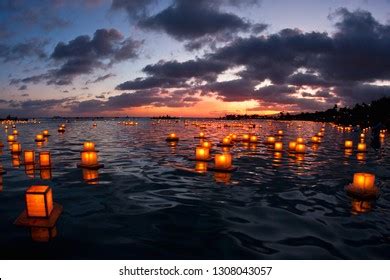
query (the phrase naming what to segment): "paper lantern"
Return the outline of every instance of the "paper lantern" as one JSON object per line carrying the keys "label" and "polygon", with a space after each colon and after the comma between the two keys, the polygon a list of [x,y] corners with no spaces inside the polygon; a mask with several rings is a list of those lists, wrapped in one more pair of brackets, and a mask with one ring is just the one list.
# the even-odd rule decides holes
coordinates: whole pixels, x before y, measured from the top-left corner
{"label": "paper lantern", "polygon": [[280,141],[278,141],[274,143],[274,150],[277,151],[282,151],[283,149],[283,143]]}
{"label": "paper lantern", "polygon": [[16,139],[14,135],[8,135],[7,137],[7,141],[10,142],[14,142]]}
{"label": "paper lantern", "polygon": [[53,210],[53,204],[52,191],[49,186],[37,185],[39,186],[32,186],[28,188],[25,194],[26,208],[26,212],[28,217],[35,218],[48,218]]}
{"label": "paper lantern", "polygon": [[277,133],[278,136],[282,136],[283,134],[283,130],[278,130]]}
{"label": "paper lantern", "polygon": [[375,179],[375,175],[370,173],[355,173],[353,177],[353,183],[352,183],[354,187],[364,190],[370,190],[374,188]]}
{"label": "paper lantern", "polygon": [[39,153],[39,164],[41,168],[50,168],[51,166],[51,156],[50,152],[44,151],[43,151]]}
{"label": "paper lantern", "polygon": [[18,134],[18,130],[14,129],[12,133],[13,135],[17,136]]}
{"label": "paper lantern", "polygon": [[41,142],[45,141],[43,134],[37,134],[35,138],[36,143],[37,142]]}
{"label": "paper lantern", "polygon": [[296,143],[304,143],[304,139],[302,137],[298,137],[296,140]]}
{"label": "paper lantern", "polygon": [[82,152],[81,153],[81,164],[85,166],[93,166],[98,164],[98,159],[97,152],[93,151],[84,151]]}
{"label": "paper lantern", "polygon": [[196,160],[208,160],[210,156],[209,155],[209,150],[208,148],[200,147],[196,147]]}
{"label": "paper lantern", "polygon": [[320,138],[317,136],[312,136],[311,139],[312,143],[316,143],[316,144],[320,143]]}
{"label": "paper lantern", "polygon": [[295,148],[295,153],[301,153],[301,154],[305,153],[306,149],[306,148],[305,144],[301,143],[297,143],[296,147]]}
{"label": "paper lantern", "polygon": [[248,134],[243,134],[242,137],[242,141],[246,141],[246,142],[250,141],[250,135]]}
{"label": "paper lantern", "polygon": [[205,133],[204,132],[200,132],[199,134],[199,138],[205,138]]}
{"label": "paper lantern", "polygon": [[35,161],[35,152],[32,150],[24,150],[24,154],[23,152],[24,158],[24,163],[27,164],[33,164]]}
{"label": "paper lantern", "polygon": [[353,141],[351,140],[345,140],[345,146],[344,144],[345,149],[352,149],[353,147]]}
{"label": "paper lantern", "polygon": [[223,153],[225,154],[219,154],[215,155],[215,168],[218,169],[230,169],[232,166],[232,155],[227,153]]}
{"label": "paper lantern", "polygon": [[22,153],[21,152],[22,150],[21,145],[20,143],[14,142],[11,145],[11,153],[16,154]]}
{"label": "paper lantern", "polygon": [[94,142],[84,142],[83,147],[83,151],[95,151],[95,146]]}
{"label": "paper lantern", "polygon": [[170,133],[167,138],[166,140],[169,141],[178,141],[179,139],[175,133]]}
{"label": "paper lantern", "polygon": [[59,127],[58,130],[58,132],[62,133],[65,132],[65,128],[63,127]]}
{"label": "paper lantern", "polygon": [[210,141],[203,141],[201,145],[203,148],[210,149],[212,144],[211,143]]}
{"label": "paper lantern", "polygon": [[320,138],[324,136],[324,133],[322,132],[318,132],[317,135],[317,137],[321,137]]}
{"label": "paper lantern", "polygon": [[366,152],[366,143],[358,143],[358,144],[357,148],[358,152]]}
{"label": "paper lantern", "polygon": [[360,136],[360,138],[365,138],[365,134],[363,133],[361,133]]}
{"label": "paper lantern", "polygon": [[49,133],[49,131],[47,130],[43,130],[42,133],[43,136],[46,137],[50,136]]}
{"label": "paper lantern", "polygon": [[222,144],[225,145],[230,145],[231,144],[231,140],[230,137],[224,137],[222,141]]}
{"label": "paper lantern", "polygon": [[290,141],[289,144],[289,150],[291,151],[295,151],[296,145],[297,143],[294,141]]}
{"label": "paper lantern", "polygon": [[254,135],[252,135],[251,137],[250,135],[250,139],[249,142],[253,143],[257,143],[258,139],[258,137]]}
{"label": "paper lantern", "polygon": [[268,136],[266,142],[268,144],[274,144],[275,142],[275,137],[273,136]]}

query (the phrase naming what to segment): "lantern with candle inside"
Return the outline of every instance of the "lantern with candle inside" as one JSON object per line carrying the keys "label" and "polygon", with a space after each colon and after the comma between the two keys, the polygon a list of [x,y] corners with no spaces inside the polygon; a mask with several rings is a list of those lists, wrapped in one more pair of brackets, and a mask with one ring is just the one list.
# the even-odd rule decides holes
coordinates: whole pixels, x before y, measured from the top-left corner
{"label": "lantern with candle inside", "polygon": [[295,150],[297,143],[295,141],[290,141],[289,144],[288,148],[289,146],[289,151],[291,152],[295,152]]}
{"label": "lantern with candle inside", "polygon": [[248,134],[243,134],[242,137],[242,141],[245,142],[249,142],[250,141],[250,137],[252,137]]}
{"label": "lantern with candle inside", "polygon": [[346,149],[352,149],[353,147],[353,141],[351,140],[345,140],[344,147]]}
{"label": "lantern with candle inside", "polygon": [[195,158],[196,161],[209,161],[210,159],[209,150],[210,149],[199,146],[200,147],[196,147]]}
{"label": "lantern with candle inside", "polygon": [[58,132],[60,133],[64,133],[65,132],[65,128],[61,126],[59,127],[58,128]]}
{"label": "lantern with candle inside", "polygon": [[11,143],[16,141],[15,135],[8,135],[7,138],[7,142],[10,142]]}
{"label": "lantern with candle inside", "polygon": [[50,152],[46,151],[41,151],[43,152],[39,152],[39,167],[42,169],[50,169],[51,167],[51,156]]}
{"label": "lantern with candle inside", "polygon": [[38,185],[36,186],[30,186],[25,193],[26,209],[27,216],[31,218],[48,218],[53,210],[53,202],[52,191],[49,186]]}
{"label": "lantern with candle inside", "polygon": [[81,154],[81,162],[82,163],[78,164],[78,167],[90,169],[98,169],[103,167],[104,165],[98,163],[98,156],[96,151],[82,151]]}
{"label": "lantern with candle inside", "polygon": [[43,134],[37,134],[35,138],[35,142],[44,142],[45,140]]}
{"label": "lantern with candle inside", "polygon": [[21,144],[17,142],[13,142],[11,145],[11,153],[14,154],[20,154],[22,151]]}
{"label": "lantern with candle inside", "polygon": [[210,149],[212,145],[213,144],[209,141],[203,141],[201,144],[202,147],[208,149]]}
{"label": "lantern with candle inside", "polygon": [[324,133],[323,132],[319,132],[315,135],[320,138],[324,137]]}
{"label": "lantern with candle inside", "polygon": [[281,152],[283,149],[283,142],[279,141],[276,141],[274,144],[274,151],[277,152]]}
{"label": "lantern with candle inside", "polygon": [[311,142],[314,144],[319,144],[320,142],[320,137],[318,136],[312,136],[311,138]]}
{"label": "lantern with candle inside", "polygon": [[175,142],[179,141],[179,139],[176,134],[177,133],[170,133],[166,139],[166,141],[171,142]]}
{"label": "lantern with candle inside", "polygon": [[306,151],[306,145],[302,143],[297,143],[295,149],[295,153],[298,154],[304,154]]}
{"label": "lantern with candle inside", "polygon": [[232,166],[232,155],[229,153],[222,153],[224,154],[219,154],[215,155],[215,161],[214,167],[210,168],[209,169],[213,171],[226,172],[231,172],[235,170],[236,170],[236,168]]}
{"label": "lantern with candle inside", "polygon": [[48,130],[43,130],[42,133],[43,137],[49,137],[50,135]]}
{"label": "lantern with candle inside", "polygon": [[298,137],[296,140],[297,145],[299,143],[304,143],[305,142],[303,138],[302,137]]}
{"label": "lantern with candle inside", "polygon": [[365,134],[363,133],[361,133],[360,136],[360,138],[365,138]]}
{"label": "lantern with candle inside", "polygon": [[258,137],[256,135],[252,135],[251,137],[250,135],[250,139],[249,142],[252,143],[257,143],[258,141]]}
{"label": "lantern with candle inside", "polygon": [[353,182],[345,187],[346,192],[351,196],[363,199],[372,199],[376,198],[379,194],[379,189],[375,185],[375,175],[371,173],[362,173],[358,172],[360,173],[355,173],[353,177]]}
{"label": "lantern with candle inside", "polygon": [[219,144],[217,144],[217,146],[222,147],[231,147],[234,145],[231,143],[231,139],[228,135],[226,138],[225,136]]}
{"label": "lantern with candle inside", "polygon": [[277,133],[278,136],[283,136],[283,130],[278,130]]}
{"label": "lantern with candle inside", "polygon": [[24,150],[23,154],[24,158],[24,164],[34,164],[35,160],[35,152],[32,150]]}
{"label": "lantern with candle inside", "polygon": [[14,129],[12,133],[13,135],[17,136],[18,134],[18,130]]}
{"label": "lantern with candle inside", "polygon": [[267,136],[266,140],[266,144],[273,145],[275,142],[276,141],[274,136]]}
{"label": "lantern with candle inside", "polygon": [[357,147],[357,151],[360,153],[364,153],[368,151],[367,150],[366,143],[358,143]]}
{"label": "lantern with candle inside", "polygon": [[207,171],[207,167],[208,163],[203,161],[197,161],[195,167],[195,171],[201,173],[203,173]]}
{"label": "lantern with candle inside", "polygon": [[89,142],[84,142],[83,145],[83,151],[95,151],[95,146],[94,142],[93,142],[87,141]]}
{"label": "lantern with candle inside", "polygon": [[198,136],[194,137],[196,138],[201,139],[207,138],[206,137],[204,132],[200,132]]}
{"label": "lantern with candle inside", "polygon": [[380,132],[379,137],[382,139],[386,138],[385,137],[385,133],[384,132]]}

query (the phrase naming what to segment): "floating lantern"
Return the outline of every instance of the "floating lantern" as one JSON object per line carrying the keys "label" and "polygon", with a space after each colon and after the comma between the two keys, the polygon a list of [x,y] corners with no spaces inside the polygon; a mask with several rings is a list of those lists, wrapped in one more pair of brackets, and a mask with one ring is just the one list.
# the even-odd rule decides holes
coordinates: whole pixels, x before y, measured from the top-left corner
{"label": "floating lantern", "polygon": [[219,154],[215,155],[215,168],[221,170],[228,170],[232,168],[232,155],[227,153],[223,153],[225,154]]}
{"label": "floating lantern", "polygon": [[312,136],[311,138],[311,142],[316,144],[320,143],[320,137],[318,136]]}
{"label": "floating lantern", "polygon": [[268,136],[266,142],[268,144],[274,144],[275,142],[275,137],[273,136]]}
{"label": "floating lantern", "polygon": [[258,137],[254,135],[252,135],[251,137],[250,135],[250,139],[249,142],[252,143],[257,143],[258,139]]}
{"label": "floating lantern", "polygon": [[26,206],[26,212],[28,217],[33,218],[48,218],[53,210],[53,202],[52,191],[49,186],[37,185],[39,186],[32,186],[28,188],[25,194]]}
{"label": "floating lantern", "polygon": [[305,144],[301,143],[297,143],[295,149],[295,153],[301,154],[305,153],[306,149],[306,148]]}
{"label": "floating lantern", "polygon": [[44,137],[49,137],[50,135],[49,136],[49,131],[48,130],[44,130],[43,129],[42,134]]}
{"label": "floating lantern", "polygon": [[65,128],[60,126],[58,129],[58,132],[61,133],[65,132]]}
{"label": "floating lantern", "polygon": [[323,127],[319,130],[322,132],[326,131],[325,130],[325,128]]}
{"label": "floating lantern", "polygon": [[44,151],[40,152],[39,153],[39,164],[40,168],[51,168],[51,156],[50,152]]}
{"label": "floating lantern", "polygon": [[365,134],[363,133],[361,133],[360,136],[360,138],[365,138]]}
{"label": "floating lantern", "polygon": [[283,136],[283,130],[278,130],[277,133],[278,136]]}
{"label": "floating lantern", "polygon": [[35,152],[32,150],[25,150],[23,154],[24,156],[24,164],[34,164],[35,160]]}
{"label": "floating lantern", "polygon": [[280,141],[278,141],[274,143],[274,150],[279,152],[283,150],[283,143]]}
{"label": "floating lantern", "polygon": [[247,142],[251,141],[250,140],[250,135],[248,134],[243,134],[242,139],[242,141]]}
{"label": "floating lantern", "polygon": [[98,125],[95,123],[93,123],[93,127],[96,127]]}
{"label": "floating lantern", "polygon": [[14,142],[11,145],[11,153],[14,154],[20,154],[22,150],[21,145],[20,143]]}
{"label": "floating lantern", "polygon": [[12,133],[13,135],[17,136],[18,134],[18,130],[14,129]]}
{"label": "floating lantern", "polygon": [[210,149],[212,145],[210,141],[203,141],[201,144],[202,147],[208,149]]}
{"label": "floating lantern", "polygon": [[344,144],[345,149],[352,149],[353,147],[353,141],[351,140],[345,140],[345,146]]}
{"label": "floating lantern", "polygon": [[222,141],[222,145],[231,145],[231,138],[229,137],[224,137]]}
{"label": "floating lantern", "polygon": [[95,151],[95,146],[94,142],[84,142],[83,147],[83,151]]}
{"label": "floating lantern", "polygon": [[294,141],[290,141],[289,144],[289,150],[291,151],[295,151],[295,150],[297,143]]}
{"label": "floating lantern", "polygon": [[235,134],[231,134],[230,137],[233,141],[237,139],[237,135]]}
{"label": "floating lantern", "polygon": [[207,171],[207,162],[202,161],[198,161],[197,163],[196,161],[195,170],[197,172],[198,172],[202,173]]}
{"label": "floating lantern", "polygon": [[43,134],[37,134],[35,138],[35,142],[44,142],[45,140]]}
{"label": "floating lantern", "polygon": [[366,152],[366,143],[358,143],[358,144],[357,148],[358,152]]}
{"label": "floating lantern", "polygon": [[302,137],[298,137],[296,140],[296,143],[304,143],[304,139]]}
{"label": "floating lantern", "polygon": [[30,227],[30,229],[31,239],[36,242],[48,242],[53,239],[57,236],[57,231],[56,227],[49,228],[47,227]]}
{"label": "floating lantern", "polygon": [[380,132],[379,136],[381,139],[385,138],[385,133],[384,132]]}
{"label": "floating lantern", "polygon": [[204,132],[200,132],[199,134],[199,138],[205,138],[205,133]]}
{"label": "floating lantern", "polygon": [[77,166],[83,168],[98,169],[104,166],[103,164],[99,164],[98,161],[98,156],[96,151],[82,151],[81,154],[81,164],[80,164]]}
{"label": "floating lantern", "polygon": [[175,133],[170,133],[166,139],[166,141],[170,141],[172,142],[179,141],[179,139]]}
{"label": "floating lantern", "polygon": [[210,156],[209,154],[209,150],[208,148],[200,147],[196,147],[196,154],[195,159],[198,161],[205,161],[209,160]]}
{"label": "floating lantern", "polygon": [[322,132],[318,132],[317,134],[317,138],[318,137],[322,138],[324,135],[324,133]]}
{"label": "floating lantern", "polygon": [[350,196],[366,199],[370,199],[375,198],[377,197],[379,193],[379,189],[375,186],[375,175],[371,173],[355,173],[353,177],[353,180],[352,184],[347,185],[345,189]]}
{"label": "floating lantern", "polygon": [[12,142],[16,141],[15,136],[13,135],[8,135],[7,138],[7,142]]}

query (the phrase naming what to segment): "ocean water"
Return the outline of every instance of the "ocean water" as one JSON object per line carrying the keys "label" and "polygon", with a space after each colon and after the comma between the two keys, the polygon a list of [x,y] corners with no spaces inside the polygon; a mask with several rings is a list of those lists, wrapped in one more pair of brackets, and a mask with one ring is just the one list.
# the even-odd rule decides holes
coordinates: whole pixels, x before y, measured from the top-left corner
{"label": "ocean water", "polygon": [[[207,125],[204,131],[214,144],[229,133],[251,132],[258,135],[260,142],[256,146],[237,143],[231,150],[237,171],[230,174],[210,172],[194,173],[195,161],[189,161],[199,140],[194,138],[200,131],[199,126],[172,121],[162,121],[156,125],[150,119],[139,119],[137,126],[119,125],[117,120],[98,120],[95,128],[92,121],[70,121],[64,134],[56,133],[60,121],[42,120],[40,124],[20,124],[18,140],[24,149],[39,151],[50,151],[52,155],[52,179],[42,180],[40,170],[28,171],[12,159],[6,139],[7,132],[1,129],[0,138],[4,144],[0,158],[6,174],[1,176],[2,182],[0,197],[0,253],[2,259],[390,259],[390,138],[387,134],[379,149],[371,148],[367,135],[368,153],[362,157],[354,153],[346,154],[342,148],[345,139],[353,139],[357,144],[359,132],[341,132],[329,124],[325,125],[325,135],[320,146],[308,145],[306,156],[298,159],[285,151],[278,156],[263,143],[266,135],[275,134],[279,128],[285,132],[282,138],[285,148],[290,140],[300,135],[307,140],[321,129],[322,124],[309,122],[254,121],[256,128],[249,128],[249,122],[241,122],[242,126],[223,127],[234,122],[198,121]],[[37,237],[46,238],[45,233],[38,234],[25,227],[14,226],[14,221],[25,208],[24,195],[26,188],[35,184],[51,185],[55,202],[63,205],[63,212],[52,232],[52,238],[46,242],[38,242]],[[376,184],[380,189],[380,197],[374,201],[359,201],[348,196],[343,188],[352,181],[354,172],[373,172],[376,176]],[[83,141],[94,141],[99,152],[99,162],[106,166],[94,173],[77,168]],[[51,135],[42,147],[37,147],[33,137],[43,129],[48,129]],[[169,132],[176,132],[181,139],[175,147],[164,141]],[[221,148],[214,146],[211,154],[219,153]]]}

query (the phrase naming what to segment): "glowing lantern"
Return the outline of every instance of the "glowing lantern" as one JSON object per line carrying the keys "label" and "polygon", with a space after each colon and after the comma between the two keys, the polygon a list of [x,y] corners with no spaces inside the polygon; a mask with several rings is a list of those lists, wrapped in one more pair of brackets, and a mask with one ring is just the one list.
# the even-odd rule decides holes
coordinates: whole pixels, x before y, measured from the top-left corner
{"label": "glowing lantern", "polygon": [[95,151],[95,146],[94,142],[84,142],[83,147],[83,151]]}
{"label": "glowing lantern", "polygon": [[98,164],[98,159],[97,152],[93,151],[84,151],[82,152],[81,153],[81,164],[85,166],[93,166]]}
{"label": "glowing lantern", "polygon": [[282,136],[283,134],[283,130],[278,130],[277,133],[278,136]]}
{"label": "glowing lantern", "polygon": [[231,134],[230,137],[232,140],[236,140],[237,139],[237,135],[235,134]]}
{"label": "glowing lantern", "polygon": [[170,133],[167,138],[166,140],[169,141],[178,141],[179,139],[175,133]]}
{"label": "glowing lantern", "polygon": [[242,138],[242,142],[243,141],[247,142],[250,141],[250,135],[248,134],[243,134]]}
{"label": "glowing lantern", "polygon": [[358,144],[357,148],[358,152],[366,152],[366,143],[358,143]]}
{"label": "glowing lantern", "polygon": [[204,132],[200,132],[199,134],[199,138],[205,138],[205,133]]}
{"label": "glowing lantern", "polygon": [[258,137],[254,135],[252,135],[251,137],[250,135],[250,140],[248,140],[252,143],[257,143],[258,139]]}
{"label": "glowing lantern", "polygon": [[381,139],[385,138],[385,133],[383,132],[382,131],[379,135],[379,136]]}
{"label": "glowing lantern", "polygon": [[50,168],[51,166],[51,156],[50,152],[44,151],[43,151],[39,153],[39,164],[41,168]]}
{"label": "glowing lantern", "polygon": [[301,153],[301,154],[305,153],[306,149],[306,148],[305,144],[301,143],[297,143],[295,149],[295,153]]}
{"label": "glowing lantern", "polygon": [[315,136],[311,137],[312,144],[313,143],[318,143],[316,144],[320,143],[320,138],[318,136]]}
{"label": "glowing lantern", "polygon": [[199,161],[200,162],[196,162],[195,169],[196,172],[206,172],[207,170],[207,162]]}
{"label": "glowing lantern", "polygon": [[302,137],[298,137],[296,140],[296,143],[304,143],[304,139]]}
{"label": "glowing lantern", "polygon": [[196,147],[196,160],[208,160],[209,158],[209,149],[202,147]]}
{"label": "glowing lantern", "polygon": [[318,132],[317,135],[317,137],[323,137],[324,135],[324,133],[322,132]]}
{"label": "glowing lantern", "polygon": [[361,133],[360,136],[360,138],[365,138],[365,134],[363,133]]}
{"label": "glowing lantern", "polygon": [[231,140],[230,137],[224,137],[222,141],[222,144],[225,145],[230,145],[231,144]]}
{"label": "glowing lantern", "polygon": [[203,141],[205,142],[202,142],[201,146],[204,148],[209,149],[211,148],[211,142],[207,141]]}
{"label": "glowing lantern", "polygon": [[25,150],[24,153],[24,163],[27,164],[33,164],[35,161],[35,152],[32,150]]}
{"label": "glowing lantern", "polygon": [[65,128],[63,127],[59,127],[58,130],[58,132],[62,133],[65,132]]}
{"label": "glowing lantern", "polygon": [[229,169],[232,167],[232,158],[231,154],[225,153],[223,154],[219,154],[215,155],[215,168],[218,169],[224,170]]}
{"label": "glowing lantern", "polygon": [[42,133],[43,136],[46,137],[50,136],[49,133],[49,131],[47,130],[43,130]]}
{"label": "glowing lantern", "polygon": [[14,142],[13,144],[12,142],[11,149],[11,153],[16,154],[17,154],[21,153],[22,149],[21,148],[21,144],[16,142]]}
{"label": "glowing lantern", "polygon": [[289,150],[291,151],[295,151],[295,150],[297,143],[294,141],[290,141],[289,144]]}
{"label": "glowing lantern", "polygon": [[13,135],[17,136],[18,134],[18,130],[14,129],[12,133]]}
{"label": "glowing lantern", "polygon": [[277,151],[282,151],[283,149],[283,143],[280,141],[278,141],[274,143],[274,150]]}
{"label": "glowing lantern", "polygon": [[95,123],[93,123],[93,127],[97,127],[97,124]]}
{"label": "glowing lantern", "polygon": [[38,242],[47,242],[56,237],[57,235],[57,231],[56,227],[51,228],[43,227],[31,227],[30,230],[32,240]]}
{"label": "glowing lantern", "polygon": [[354,187],[365,190],[369,190],[374,188],[375,179],[375,175],[370,173],[355,173],[353,177],[353,183],[352,183]]}
{"label": "glowing lantern", "polygon": [[275,137],[273,136],[268,136],[266,142],[268,144],[274,144],[275,142]]}
{"label": "glowing lantern", "polygon": [[14,142],[15,140],[15,136],[13,135],[8,135],[7,137],[7,141],[10,142]]}
{"label": "glowing lantern", "polygon": [[28,188],[25,194],[27,216],[34,218],[48,218],[53,210],[53,204],[52,191],[49,186],[41,186],[32,186]]}
{"label": "glowing lantern", "polygon": [[45,141],[43,134],[37,134],[35,140],[37,142],[41,142]]}
{"label": "glowing lantern", "polygon": [[353,141],[351,140],[345,140],[345,146],[344,144],[345,149],[352,149],[353,147]]}

